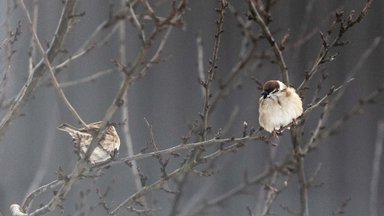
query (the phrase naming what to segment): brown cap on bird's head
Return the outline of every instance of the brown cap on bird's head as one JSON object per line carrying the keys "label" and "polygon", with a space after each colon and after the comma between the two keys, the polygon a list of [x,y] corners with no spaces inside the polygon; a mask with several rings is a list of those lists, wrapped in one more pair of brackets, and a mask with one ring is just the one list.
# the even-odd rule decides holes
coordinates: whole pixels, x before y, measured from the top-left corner
{"label": "brown cap on bird's head", "polygon": [[277,80],[270,80],[266,82],[265,83],[263,86],[263,90],[262,94],[263,98],[266,98],[268,94],[275,90],[276,89],[278,90],[280,86],[279,85],[279,81]]}

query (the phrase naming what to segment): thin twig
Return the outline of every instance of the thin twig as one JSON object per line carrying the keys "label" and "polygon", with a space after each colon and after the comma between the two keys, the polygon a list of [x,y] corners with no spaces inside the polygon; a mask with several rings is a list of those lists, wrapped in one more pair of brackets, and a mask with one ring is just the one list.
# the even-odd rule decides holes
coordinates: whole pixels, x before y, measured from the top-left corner
{"label": "thin twig", "polygon": [[[344,82],[348,82],[348,80],[353,79],[353,78],[357,73],[361,71],[361,69],[366,61],[367,61],[369,57],[372,53],[378,46],[380,43],[382,38],[380,37],[376,37],[372,42],[368,48],[363,52],[355,66],[347,75],[346,77],[346,81]],[[332,104],[331,105],[331,109],[333,108],[332,106],[335,106],[337,101],[343,96],[346,89],[344,88],[345,89],[341,89],[341,90],[335,97]]]}
{"label": "thin twig", "polygon": [[63,82],[58,85],[62,88],[66,88],[71,87],[77,85],[83,84],[89,82],[91,82],[99,78],[100,77],[110,74],[116,71],[113,69],[106,69],[108,70],[99,71],[89,76],[79,79],[72,81]]}
{"label": "thin twig", "polygon": [[149,68],[153,66],[153,64],[158,63],[160,59],[160,56],[165,46],[168,41],[170,35],[174,27],[170,26],[165,30],[165,34],[163,36],[162,40],[161,40],[155,53],[152,57],[145,65],[140,72],[139,75],[144,75],[149,69]]}
{"label": "thin twig", "polygon": [[351,110],[346,113],[345,115],[328,127],[321,132],[313,142],[309,144],[304,147],[301,153],[304,154],[317,148],[320,143],[325,139],[336,133],[339,128],[347,121],[353,116],[359,113],[361,113],[362,108],[367,104],[372,103],[377,96],[384,91],[384,87],[380,87],[366,96],[362,99],[361,99],[353,106]]}
{"label": "thin twig", "polygon": [[335,95],[333,99],[332,98],[332,103],[324,103],[326,98],[327,99],[329,98],[328,97],[320,99],[316,104],[318,105],[322,104],[326,104],[324,106],[323,111],[319,119],[316,127],[308,143],[308,145],[313,145],[313,144],[318,137],[320,133],[323,129],[330,115],[331,111],[335,106],[339,99],[344,95],[346,88],[349,84],[349,82],[353,79],[352,77],[356,75],[360,70],[364,63],[368,58],[373,51],[379,44],[381,40],[381,37],[377,37],[367,49],[361,56],[355,67],[351,71],[346,77],[346,80],[344,84],[336,89],[332,91],[332,95]]}
{"label": "thin twig", "polygon": [[[302,92],[306,89],[309,82],[317,72],[322,64],[329,62],[331,62],[336,58],[337,54],[329,55],[332,49],[347,44],[342,39],[345,33],[358,23],[362,21],[365,18],[372,3],[372,0],[367,0],[363,8],[360,13],[357,17],[350,16],[344,22],[342,18],[342,13],[336,11],[336,19],[327,34],[320,32],[320,35],[323,43],[319,51],[318,55],[313,64],[311,68],[306,74],[304,79],[300,85],[297,90],[302,96]],[[339,27],[337,34],[333,39],[328,39],[328,36],[331,36],[331,32],[336,26]]]}
{"label": "thin twig", "polygon": [[215,38],[214,45],[211,58],[209,62],[209,68],[207,72],[206,80],[201,80],[201,83],[204,88],[204,93],[203,97],[204,97],[203,111],[201,115],[202,119],[202,140],[206,140],[208,135],[209,127],[209,114],[211,107],[210,103],[211,99],[211,86],[216,74],[218,60],[219,56],[219,52],[221,40],[221,36],[223,32],[225,10],[228,6],[227,0],[220,0],[220,7],[218,10],[219,16],[216,22],[217,26],[216,27]]}
{"label": "thin twig", "polygon": [[267,198],[265,202],[264,208],[261,215],[266,216],[271,214],[270,210],[274,201],[275,201],[280,193],[288,186],[286,183],[280,188],[278,188],[275,186],[274,185],[277,179],[277,172],[276,172],[272,174],[271,181],[266,186],[268,190]]}
{"label": "thin twig", "polygon": [[341,90],[349,85],[349,84],[355,79],[351,78],[344,83],[338,87],[336,88],[331,88],[333,89],[329,92],[315,103],[316,104],[311,105],[303,112],[303,116],[305,116],[312,112],[315,109],[319,106],[323,104],[329,97],[336,94]]}
{"label": "thin twig", "polygon": [[135,26],[140,32],[140,37],[143,43],[146,41],[146,37],[145,35],[144,28],[138,19],[138,18],[133,8],[132,2],[131,4],[129,1],[127,3],[129,10],[130,13],[133,19],[132,19]]}
{"label": "thin twig", "polygon": [[64,180],[55,180],[45,185],[41,186],[30,193],[28,194],[22,204],[21,208],[23,211],[24,212],[28,212],[29,209],[34,199],[42,193],[50,189],[52,189],[59,186],[59,185],[63,184]]}
{"label": "thin twig", "polygon": [[273,36],[264,20],[261,16],[258,10],[253,1],[254,0],[248,0],[250,5],[250,9],[253,16],[253,17],[262,30],[263,33],[266,38],[271,46],[274,52],[277,61],[279,65],[282,76],[283,83],[289,86],[290,82],[289,81],[289,77],[288,68],[286,64],[281,50],[278,44]]}
{"label": "thin twig", "polygon": [[[235,79],[239,76],[240,72],[242,72],[248,63],[252,61],[252,57],[257,49],[256,48],[255,44],[252,44],[251,47],[239,55],[239,60],[236,64],[231,70],[227,80],[223,83],[222,84],[219,92],[215,96],[212,100],[211,106],[211,110],[214,110],[216,106],[217,106],[220,99],[224,99],[222,98],[227,94],[229,90],[234,84]],[[245,47],[248,42],[248,39],[244,38],[243,41],[243,46],[241,47]]]}
{"label": "thin twig", "polygon": [[[78,59],[88,53],[93,49],[99,47],[100,47],[107,43],[109,38],[112,37],[119,28],[118,27],[119,21],[126,18],[129,13],[127,8],[126,7],[122,7],[122,9],[117,12],[114,16],[109,18],[109,19],[104,21],[98,25],[92,33],[76,52],[65,60],[58,64],[54,66],[54,69],[57,70],[66,66],[70,63],[77,59]],[[103,31],[107,31],[107,34],[97,42],[98,37]]]}
{"label": "thin twig", "polygon": [[[2,118],[0,124],[0,139],[2,137],[12,120],[16,118],[21,108],[30,97],[35,90],[40,80],[47,69],[43,59],[35,67],[29,75],[28,79],[19,92],[7,111]],[[51,41],[50,46],[46,53],[47,58],[51,62],[56,56],[64,40],[64,38],[67,33],[72,21],[71,14],[72,16],[77,0],[67,0],[64,5],[56,31],[52,40]]]}
{"label": "thin twig", "polygon": [[44,50],[35,30],[34,31],[32,20],[28,11],[24,3],[24,0],[20,0],[21,5],[24,10],[30,25],[31,32],[38,49],[41,53],[43,57],[43,60],[48,69],[49,75],[50,73],[51,80],[55,89],[57,93],[69,110],[73,115],[83,126],[87,127],[87,124],[85,123],[77,112],[67,99],[64,93],[60,87],[54,73],[53,68],[48,58],[48,54]]}
{"label": "thin twig", "polygon": [[110,163],[111,165],[125,163],[133,160],[137,160],[155,156],[156,155],[170,154],[178,151],[192,149],[201,146],[207,146],[216,144],[229,143],[244,143],[248,141],[257,140],[261,140],[268,139],[262,136],[244,136],[246,137],[236,138],[228,138],[216,139],[216,138],[204,141],[197,142],[191,143],[186,144],[182,143],[178,145],[165,149],[146,153],[139,153],[132,156],[124,157],[117,160],[113,161]]}
{"label": "thin twig", "polygon": [[155,151],[158,151],[159,149],[156,143],[155,139],[152,125],[150,124],[146,118],[144,118],[144,120],[149,131],[150,141],[150,142],[154,148]]}
{"label": "thin twig", "polygon": [[338,206],[336,210],[332,212],[332,216],[340,216],[345,215],[344,212],[345,214],[345,209],[351,200],[351,198],[349,198],[345,200],[340,204],[342,205]]}
{"label": "thin twig", "polygon": [[154,190],[161,189],[165,183],[169,180],[174,178],[186,172],[185,168],[184,167],[180,167],[171,173],[168,174],[166,179],[162,178],[151,184],[142,188],[142,189],[136,192],[122,202],[115,208],[109,213],[109,216],[117,215],[123,208],[127,208],[137,201],[136,200],[143,196],[147,193]]}
{"label": "thin twig", "polygon": [[242,193],[249,187],[253,185],[262,183],[264,181],[272,175],[277,171],[284,170],[286,167],[291,165],[291,157],[287,157],[279,164],[277,164],[272,167],[266,167],[263,172],[257,175],[250,178],[248,177],[244,179],[244,182],[233,188],[229,190],[210,200],[206,201],[191,214],[189,216],[202,215],[202,213],[208,209],[213,207],[222,205],[225,201],[233,197]]}
{"label": "thin twig", "polygon": [[[32,36],[30,43],[30,48],[31,50],[29,56],[29,72],[32,72],[32,70],[34,66],[36,55],[36,47]],[[38,0],[33,0],[33,11],[32,15],[33,19],[32,23],[33,23],[32,29],[33,28],[35,32],[37,28],[37,25],[38,17],[39,13]]]}

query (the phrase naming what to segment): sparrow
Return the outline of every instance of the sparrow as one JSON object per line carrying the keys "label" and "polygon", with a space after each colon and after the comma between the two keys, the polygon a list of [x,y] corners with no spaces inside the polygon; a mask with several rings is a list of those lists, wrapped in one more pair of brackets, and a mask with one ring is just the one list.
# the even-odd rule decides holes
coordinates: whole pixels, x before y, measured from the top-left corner
{"label": "sparrow", "polygon": [[268,80],[263,86],[263,91],[259,100],[259,123],[262,128],[271,133],[277,132],[281,128],[289,124],[303,114],[302,101],[296,92],[294,88],[285,86],[285,84],[278,80]]}
{"label": "sparrow", "polygon": [[[89,158],[89,161],[93,164],[103,162],[114,157],[118,151],[120,146],[120,139],[114,126],[112,125],[107,125],[106,131],[105,133],[92,153]],[[98,131],[101,125],[101,121],[97,122],[94,122],[87,125],[87,127],[81,128],[77,128],[68,124],[64,123],[59,126],[58,129],[66,132],[72,137],[75,147],[79,154],[80,158],[84,158],[87,150],[92,141],[93,137]]]}

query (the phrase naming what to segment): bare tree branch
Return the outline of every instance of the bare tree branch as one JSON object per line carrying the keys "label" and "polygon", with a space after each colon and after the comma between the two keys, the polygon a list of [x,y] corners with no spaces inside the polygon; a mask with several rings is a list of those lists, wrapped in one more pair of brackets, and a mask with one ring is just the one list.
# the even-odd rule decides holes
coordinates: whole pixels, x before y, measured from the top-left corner
{"label": "bare tree branch", "polygon": [[274,52],[277,61],[279,65],[282,76],[283,83],[289,86],[289,77],[288,68],[286,64],[281,50],[275,39],[269,29],[269,28],[262,17],[261,16],[256,6],[255,5],[254,0],[248,0],[253,18],[262,30],[263,33],[266,38],[271,46]]}
{"label": "bare tree branch", "polygon": [[[19,5],[26,14],[32,34],[31,53],[29,57],[29,77],[16,99],[10,103],[10,108],[0,121],[0,134],[4,134],[7,127],[40,83],[45,83],[42,77],[50,79],[59,96],[81,122],[80,117],[69,103],[61,88],[84,84],[116,71],[121,75],[120,85],[109,101],[109,105],[103,116],[100,130],[94,135],[85,157],[76,162],[75,166],[66,174],[60,168],[56,179],[45,185],[37,187],[43,176],[36,176],[33,186],[38,188],[28,193],[22,203],[10,205],[12,215],[29,216],[59,213],[60,209],[72,204],[71,195],[77,192],[76,183],[92,183],[86,192],[80,191],[74,212],[65,213],[75,215],[94,215],[98,209],[107,215],[135,214],[152,216],[156,214],[157,205],[172,216],[200,215],[207,214],[214,209],[226,210],[226,204],[239,198],[238,195],[251,193],[253,198],[255,189],[260,192],[254,206],[243,206],[249,215],[272,215],[281,195],[289,187],[297,190],[297,210],[291,210],[291,206],[279,205],[290,215],[310,216],[311,188],[316,187],[320,165],[314,171],[305,161],[312,151],[320,146],[352,117],[361,112],[365,105],[372,103],[382,91],[383,86],[360,100],[348,111],[337,113],[336,120],[331,121],[332,111],[357,73],[380,43],[381,37],[376,37],[347,74],[345,80],[327,90],[325,86],[329,85],[328,72],[324,65],[335,60],[339,51],[347,42],[344,38],[349,30],[365,17],[372,0],[366,1],[360,14],[353,12],[346,14],[340,10],[336,12],[329,29],[320,34],[321,47],[317,56],[303,79],[298,91],[310,104],[304,108],[303,115],[279,130],[279,135],[290,132],[291,140],[281,139],[292,143],[292,147],[284,145],[291,150],[283,151],[271,142],[277,135],[249,127],[255,119],[243,119],[242,111],[249,110],[236,103],[231,114],[226,113],[232,109],[227,107],[225,116],[215,115],[215,111],[220,110],[227,104],[224,100],[235,88],[243,85],[243,72],[252,71],[251,78],[259,85],[258,79],[265,74],[259,73],[265,62],[272,61],[278,64],[284,83],[289,84],[289,75],[283,52],[286,47],[295,47],[288,44],[288,33],[279,42],[271,32],[272,8],[279,0],[248,0],[241,7],[249,11],[248,19],[226,0],[217,0],[215,32],[211,54],[205,73],[202,38],[198,35],[196,39],[197,53],[197,69],[200,85],[196,90],[202,90],[202,106],[198,119],[190,125],[186,136],[174,143],[159,143],[163,139],[155,140],[155,128],[145,119],[146,126],[149,130],[147,148],[135,154],[136,145],[131,136],[129,93],[131,86],[149,73],[150,69],[162,61],[162,54],[176,27],[184,26],[183,14],[189,9],[186,0],[149,1],[145,0],[120,0],[116,10],[115,3],[109,3],[109,15],[106,20],[101,21],[74,53],[57,60],[64,38],[75,17],[85,17],[85,12],[77,15],[74,8],[75,0],[65,0],[58,28],[47,51],[37,36],[39,10],[36,5],[28,11],[22,0]],[[235,153],[252,145],[267,144],[270,150],[268,159],[260,161],[266,166],[249,177],[245,173],[243,180],[229,188],[220,188],[219,192],[207,188],[221,186],[220,175],[212,176],[225,169],[222,162],[237,160]],[[97,72],[90,76],[59,84],[56,78],[63,68],[84,58],[91,52],[96,52],[116,38],[111,47],[118,46],[113,61],[115,68]],[[121,137],[127,152],[102,163],[90,165],[87,160],[102,139],[110,120],[119,116],[123,126]],[[241,36],[238,42],[239,51],[233,64],[219,73],[220,52],[225,45],[223,30],[227,20],[226,10],[232,11],[228,18],[235,19]],[[372,167],[370,213],[377,211],[377,194],[381,152],[381,134],[379,126],[376,144],[377,148]],[[112,198],[107,194],[115,189],[115,169],[128,173],[127,185],[116,185],[128,188],[126,195]],[[132,50],[127,46],[132,28],[139,38],[138,50],[132,58],[127,52]],[[153,162],[154,157],[160,165],[160,173],[149,173],[145,166],[148,161]],[[0,43],[6,46],[17,38],[18,26]],[[309,17],[316,0],[311,0],[305,9],[305,16]],[[304,37],[310,21],[304,21],[299,37]],[[333,214],[341,215],[349,202],[344,202]],[[111,184],[105,187],[104,183],[98,181],[100,177],[111,180]],[[268,46],[260,49],[259,41],[268,40]],[[199,184],[191,194],[189,185]],[[312,96],[305,90],[310,87],[315,92]],[[37,56],[42,56],[41,60],[34,66]],[[11,51],[8,57],[8,63],[11,67]],[[303,43],[312,33],[297,43]],[[0,95],[0,105],[6,104]],[[87,199],[92,195],[96,195],[96,199]],[[210,125],[220,121],[222,125]],[[159,192],[162,200],[156,200]],[[293,176],[298,181],[289,181]],[[50,148],[43,147],[47,152]],[[115,115],[121,109],[120,115]]]}
{"label": "bare tree branch", "polygon": [[[35,90],[37,86],[39,81],[42,77],[47,69],[43,58],[34,68],[30,73],[28,79],[19,92],[7,111],[2,118],[0,122],[0,139],[5,132],[12,120],[14,120],[18,115],[20,109],[29,98]],[[63,6],[62,13],[58,25],[58,27],[51,41],[50,46],[47,51],[46,55],[50,63],[55,58],[62,44],[71,24],[71,16],[74,12],[75,7],[77,0],[67,0]]]}
{"label": "bare tree branch", "polygon": [[75,85],[78,85],[83,84],[89,82],[95,81],[97,79],[101,77],[115,72],[115,70],[113,69],[109,69],[105,70],[99,71],[89,76],[85,77],[81,79],[79,79],[72,81],[62,82],[58,85],[62,88],[66,88],[71,87]]}
{"label": "bare tree branch", "polygon": [[[336,59],[337,54],[329,54],[334,48],[346,45],[348,42],[342,41],[345,33],[353,27],[357,23],[361,22],[362,20],[367,14],[371,4],[372,4],[372,0],[368,0],[365,4],[360,14],[355,18],[351,15],[345,20],[343,20],[344,11],[337,11],[335,15],[335,20],[328,31],[324,35],[321,31],[320,34],[322,41],[322,46],[319,51],[318,55],[312,66],[310,70],[306,73],[305,78],[297,89],[299,93],[300,93],[308,87],[308,83],[317,72],[322,64],[329,62],[331,62]],[[339,27],[338,31],[336,35],[333,40],[331,38],[332,34],[336,27]]]}
{"label": "bare tree branch", "polygon": [[206,80],[201,80],[201,84],[204,89],[204,93],[203,98],[204,96],[203,110],[201,114],[202,122],[202,140],[207,140],[207,137],[209,129],[209,114],[211,107],[211,98],[212,92],[211,86],[213,81],[214,81],[217,69],[217,64],[219,57],[219,53],[221,38],[223,32],[224,18],[225,11],[228,6],[227,0],[220,0],[220,6],[218,10],[219,16],[216,22],[217,26],[216,27],[215,40],[211,58],[209,62],[209,68],[207,72]]}
{"label": "bare tree branch", "polygon": [[52,67],[47,54],[44,50],[35,30],[34,31],[32,20],[26,7],[23,0],[19,0],[24,10],[30,25],[30,27],[32,34],[34,40],[37,46],[37,48],[41,53],[43,57],[43,60],[47,67],[54,87],[58,94],[60,99],[62,99],[62,100],[69,110],[73,115],[83,126],[87,127],[87,124],[85,123],[77,112],[67,99],[64,93],[60,87],[56,78]]}
{"label": "bare tree branch", "polygon": [[51,182],[36,189],[26,196],[26,198],[23,202],[21,209],[22,209],[22,212],[28,212],[29,209],[34,199],[42,193],[50,189],[52,189],[59,186],[59,185],[63,184],[64,180],[55,180]]}

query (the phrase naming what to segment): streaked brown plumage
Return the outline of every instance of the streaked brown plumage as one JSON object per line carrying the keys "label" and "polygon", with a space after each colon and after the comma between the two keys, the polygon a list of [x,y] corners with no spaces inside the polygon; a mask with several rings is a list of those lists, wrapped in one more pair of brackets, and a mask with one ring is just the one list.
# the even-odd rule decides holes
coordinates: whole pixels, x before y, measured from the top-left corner
{"label": "streaked brown plumage", "polygon": [[[118,135],[114,126],[108,124],[105,135],[101,139],[98,145],[90,156],[89,161],[93,164],[106,161],[115,155],[119,149],[120,145],[120,139]],[[80,157],[84,158],[86,152],[92,140],[92,136],[97,133],[101,125],[101,121],[97,122],[91,123],[86,126],[89,128],[75,128],[75,127],[65,123],[59,126],[58,129],[67,132],[72,138],[76,148],[79,152]]]}

